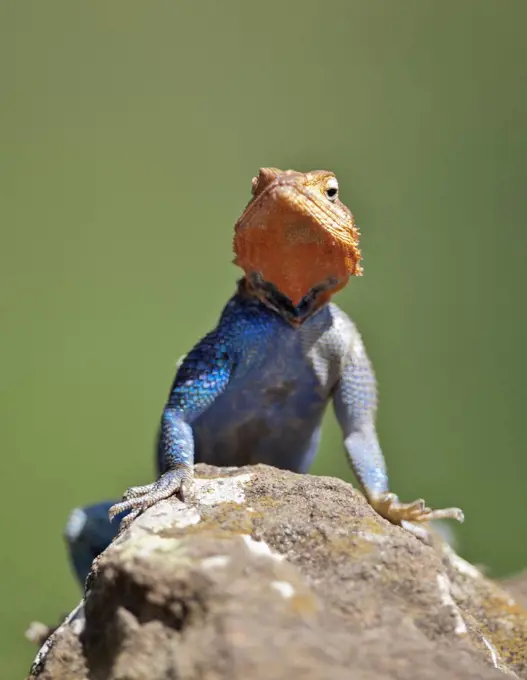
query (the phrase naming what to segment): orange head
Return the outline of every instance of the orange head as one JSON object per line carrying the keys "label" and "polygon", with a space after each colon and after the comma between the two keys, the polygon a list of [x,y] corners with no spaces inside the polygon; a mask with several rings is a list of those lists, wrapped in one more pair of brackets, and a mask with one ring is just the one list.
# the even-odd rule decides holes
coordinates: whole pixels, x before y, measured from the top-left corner
{"label": "orange head", "polygon": [[273,284],[296,305],[315,286],[331,278],[338,281],[331,292],[338,290],[346,284],[350,275],[361,275],[360,260],[361,256],[358,244],[359,233],[351,213],[338,198],[338,183],[334,174],[327,171],[296,172],[291,170],[284,171],[274,168],[262,168],[252,184],[252,198],[235,226],[234,247],[235,256],[234,263],[241,267],[247,276],[257,272],[267,281]]}

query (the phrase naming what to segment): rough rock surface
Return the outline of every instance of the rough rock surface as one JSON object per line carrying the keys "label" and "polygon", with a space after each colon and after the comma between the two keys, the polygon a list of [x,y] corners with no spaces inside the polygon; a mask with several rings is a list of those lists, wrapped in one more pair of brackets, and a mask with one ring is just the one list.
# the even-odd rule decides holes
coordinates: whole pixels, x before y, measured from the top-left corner
{"label": "rough rock surface", "polygon": [[527,607],[527,571],[525,571],[520,574],[502,581],[502,585],[512,594],[515,599],[525,607]]}
{"label": "rough rock surface", "polygon": [[52,635],[37,657],[30,677],[44,680],[220,680],[225,679],[394,680],[490,679],[503,677],[503,672],[527,679],[527,614],[506,591],[487,579],[438,540],[434,546],[426,545],[408,532],[385,521],[374,512],[356,489],[337,479],[299,475],[262,466],[227,471],[200,465],[192,494],[186,505],[172,498],[147,511],[98,558],[89,581],[84,606]]}

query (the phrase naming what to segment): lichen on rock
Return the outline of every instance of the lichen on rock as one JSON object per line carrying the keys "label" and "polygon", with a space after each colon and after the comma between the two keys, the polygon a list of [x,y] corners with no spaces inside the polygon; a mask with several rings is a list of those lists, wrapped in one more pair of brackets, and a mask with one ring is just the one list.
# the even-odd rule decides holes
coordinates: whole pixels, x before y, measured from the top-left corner
{"label": "lichen on rock", "polygon": [[503,677],[503,672],[526,679],[527,614],[511,595],[460,558],[442,540],[428,546],[408,532],[389,523],[374,512],[358,491],[339,479],[294,474],[261,465],[227,471],[198,464],[196,482],[186,504],[171,498],[146,511],[95,561],[84,600],[77,613],[57,629],[40,653],[29,678],[44,680],[153,680],[217,678],[340,680],[476,678],[480,680]]}

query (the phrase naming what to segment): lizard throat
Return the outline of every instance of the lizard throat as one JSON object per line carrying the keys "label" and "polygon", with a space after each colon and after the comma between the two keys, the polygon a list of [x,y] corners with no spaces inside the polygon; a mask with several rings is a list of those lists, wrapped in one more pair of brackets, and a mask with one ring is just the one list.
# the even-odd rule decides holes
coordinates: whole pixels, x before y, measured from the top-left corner
{"label": "lizard throat", "polygon": [[265,280],[258,274],[252,274],[238,280],[238,294],[258,300],[271,310],[280,316],[292,326],[298,327],[329,302],[333,293],[337,287],[335,280],[329,279],[323,283],[313,287],[300,301],[297,306],[273,284]]}

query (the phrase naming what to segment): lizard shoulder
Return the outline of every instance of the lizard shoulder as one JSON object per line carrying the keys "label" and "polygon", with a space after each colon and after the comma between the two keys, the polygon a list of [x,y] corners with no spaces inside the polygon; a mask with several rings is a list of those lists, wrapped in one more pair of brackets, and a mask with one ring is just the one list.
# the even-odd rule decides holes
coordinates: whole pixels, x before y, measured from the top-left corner
{"label": "lizard shoulder", "polygon": [[312,325],[312,329],[316,335],[316,339],[308,331],[304,339],[305,353],[315,372],[320,383],[325,389],[330,390],[339,379],[346,365],[352,361],[364,351],[360,334],[351,318],[334,303],[330,303],[306,324],[306,331],[308,325]]}
{"label": "lizard shoulder", "polygon": [[360,360],[365,354],[365,349],[361,334],[353,320],[339,307],[333,302],[328,305],[332,318],[332,332],[335,337],[331,339],[341,352],[345,363],[355,360]]}

